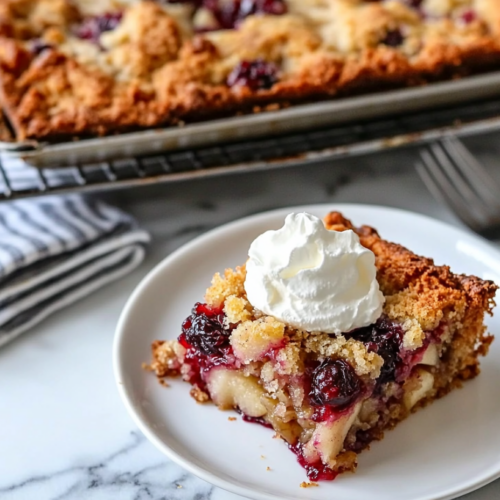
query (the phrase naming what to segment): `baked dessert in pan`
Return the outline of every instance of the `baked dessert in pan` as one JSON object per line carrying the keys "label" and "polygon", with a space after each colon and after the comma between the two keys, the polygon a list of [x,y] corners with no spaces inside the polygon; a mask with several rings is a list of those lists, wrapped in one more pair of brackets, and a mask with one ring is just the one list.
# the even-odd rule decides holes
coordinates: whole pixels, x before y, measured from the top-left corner
{"label": "baked dessert in pan", "polygon": [[110,0],[1,0],[0,5],[0,102],[17,139],[55,140],[107,134],[203,119],[279,108],[293,103],[347,96],[373,90],[418,85],[500,67],[500,11],[497,0]]}
{"label": "baked dessert in pan", "polygon": [[438,266],[430,259],[416,255],[402,246],[382,239],[374,228],[366,226],[356,227],[338,212],[332,212],[322,221],[307,214],[291,214],[282,229],[265,233],[257,238],[250,248],[249,259],[244,266],[215,275],[202,303],[197,303],[180,328],[177,340],[155,341],[152,346],[152,362],[147,366],[162,382],[165,377],[179,376],[192,385],[191,394],[198,403],[212,401],[221,409],[236,409],[248,421],[272,427],[296,455],[311,480],[332,480],[340,473],[355,470],[359,453],[413,412],[441,397],[479,374],[479,359],[486,354],[493,337],[485,331],[484,316],[492,313],[497,285],[473,276],[453,274],[448,266]]}

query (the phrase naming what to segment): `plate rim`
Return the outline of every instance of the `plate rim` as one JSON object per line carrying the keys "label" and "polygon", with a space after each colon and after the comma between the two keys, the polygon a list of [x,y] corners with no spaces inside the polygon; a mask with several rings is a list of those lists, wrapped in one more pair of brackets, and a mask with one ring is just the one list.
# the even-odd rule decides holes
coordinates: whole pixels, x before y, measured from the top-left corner
{"label": "plate rim", "polygon": [[[298,211],[323,210],[325,214],[332,210],[345,211],[360,209],[394,213],[419,219],[466,237],[487,250],[500,262],[500,252],[485,239],[468,230],[417,212],[383,205],[352,203],[333,203],[326,203],[289,206],[256,213],[239,218],[213,228],[185,243],[157,263],[138,283],[124,305],[115,328],[112,351],[112,361],[114,378],[121,399],[132,419],[139,429],[152,444],[170,459],[191,473],[203,480],[225,490],[238,495],[256,500],[282,500],[282,497],[250,489],[224,479],[198,465],[193,463],[172,449],[156,435],[137,410],[125,382],[124,368],[121,363],[121,354],[127,321],[136,302],[158,276],[184,253],[189,251],[209,240],[215,239],[220,234],[226,234],[243,223],[250,224],[265,220],[274,216]],[[411,500],[452,500],[481,488],[500,478],[500,460],[493,469],[490,467],[485,474],[478,476],[455,490],[450,489],[431,496],[427,495],[416,497]]]}

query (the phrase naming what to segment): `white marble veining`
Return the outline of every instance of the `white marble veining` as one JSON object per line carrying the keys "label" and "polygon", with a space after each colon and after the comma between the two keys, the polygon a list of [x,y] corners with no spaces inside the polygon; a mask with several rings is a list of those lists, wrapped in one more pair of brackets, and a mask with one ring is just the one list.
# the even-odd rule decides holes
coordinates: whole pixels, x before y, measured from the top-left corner
{"label": "white marble veining", "polygon": [[[459,224],[451,213],[432,199],[412,169],[414,157],[411,152],[400,151],[395,153],[334,163],[328,165],[231,176],[118,193],[106,197],[136,215],[153,236],[154,243],[144,264],[131,275],[53,316],[0,351],[0,500],[108,500],[236,500],[240,498],[201,481],[170,461],[145,440],[126,413],[115,388],[111,363],[111,348],[115,324],[127,297],[146,272],[169,253],[190,239],[215,226],[251,213],[277,207],[304,203],[337,202],[374,203],[399,207],[427,214],[454,224]],[[496,139],[491,137],[471,142],[490,164],[494,164],[500,148]],[[466,496],[461,500],[482,500],[500,498],[500,480]]]}

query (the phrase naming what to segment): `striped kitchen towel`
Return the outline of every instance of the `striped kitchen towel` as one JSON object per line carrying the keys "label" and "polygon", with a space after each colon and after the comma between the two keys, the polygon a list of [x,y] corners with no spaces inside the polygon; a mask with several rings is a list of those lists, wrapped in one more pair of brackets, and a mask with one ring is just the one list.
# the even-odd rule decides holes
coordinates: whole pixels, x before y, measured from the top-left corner
{"label": "striped kitchen towel", "polygon": [[0,203],[0,346],[8,342],[52,313],[107,284],[127,274],[141,263],[145,254],[145,246],[150,240],[149,234],[138,227],[134,219],[127,214],[103,202],[77,195],[66,195]]}

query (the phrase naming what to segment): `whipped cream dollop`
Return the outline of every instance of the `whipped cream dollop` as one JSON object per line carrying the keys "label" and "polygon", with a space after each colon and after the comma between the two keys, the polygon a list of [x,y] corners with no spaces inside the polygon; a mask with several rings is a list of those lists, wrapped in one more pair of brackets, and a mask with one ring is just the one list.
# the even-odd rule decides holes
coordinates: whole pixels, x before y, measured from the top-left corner
{"label": "whipped cream dollop", "polygon": [[381,316],[384,299],[376,279],[375,255],[371,251],[361,245],[358,236],[351,229],[342,232],[327,230],[320,219],[307,213],[293,213],[286,217],[284,226],[280,230],[266,232],[256,238],[250,246],[245,287],[248,299],[252,306],[267,314],[300,329],[338,334],[371,324]]}

